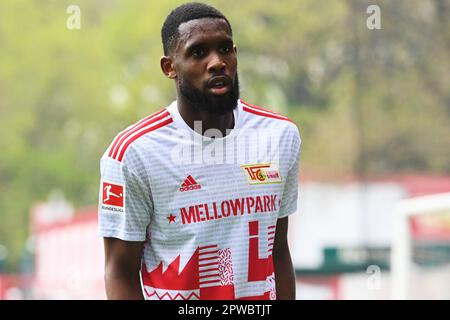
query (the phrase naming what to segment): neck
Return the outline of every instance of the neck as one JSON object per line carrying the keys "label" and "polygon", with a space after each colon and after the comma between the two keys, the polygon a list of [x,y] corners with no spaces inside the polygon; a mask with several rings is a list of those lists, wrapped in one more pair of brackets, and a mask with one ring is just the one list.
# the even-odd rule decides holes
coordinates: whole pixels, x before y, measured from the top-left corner
{"label": "neck", "polygon": [[[215,129],[220,131],[223,138],[228,134],[227,130],[233,129],[235,125],[234,120],[234,115],[232,111],[222,115],[214,114],[204,111],[198,111],[183,99],[181,95],[178,95],[177,103],[178,105],[178,109],[182,118],[191,129],[204,136],[206,131],[210,129]],[[198,125],[194,125],[196,121],[201,121],[201,131]]]}

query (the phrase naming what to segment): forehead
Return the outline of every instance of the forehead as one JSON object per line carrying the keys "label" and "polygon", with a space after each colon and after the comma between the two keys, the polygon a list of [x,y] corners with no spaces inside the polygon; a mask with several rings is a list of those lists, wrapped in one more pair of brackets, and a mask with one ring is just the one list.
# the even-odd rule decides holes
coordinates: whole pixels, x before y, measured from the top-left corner
{"label": "forehead", "polygon": [[179,41],[178,45],[181,47],[194,43],[202,41],[207,41],[217,37],[221,37],[231,39],[231,34],[230,29],[227,23],[224,19],[216,18],[202,18],[200,19],[190,20],[190,21],[183,23],[179,26]]}

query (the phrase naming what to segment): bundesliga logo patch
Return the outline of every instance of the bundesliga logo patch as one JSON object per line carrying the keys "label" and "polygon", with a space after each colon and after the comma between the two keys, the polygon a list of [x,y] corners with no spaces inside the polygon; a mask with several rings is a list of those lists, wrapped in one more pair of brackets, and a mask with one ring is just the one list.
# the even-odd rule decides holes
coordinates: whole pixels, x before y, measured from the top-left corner
{"label": "bundesliga logo patch", "polygon": [[281,175],[277,166],[273,164],[269,163],[264,163],[260,164],[241,165],[241,166],[248,181],[250,185],[261,184],[281,183],[282,179],[281,180]]}
{"label": "bundesliga logo patch", "polygon": [[102,189],[103,193],[102,198],[102,209],[108,210],[116,212],[123,212],[124,210],[125,187],[120,184],[115,184],[107,182],[102,182]]}

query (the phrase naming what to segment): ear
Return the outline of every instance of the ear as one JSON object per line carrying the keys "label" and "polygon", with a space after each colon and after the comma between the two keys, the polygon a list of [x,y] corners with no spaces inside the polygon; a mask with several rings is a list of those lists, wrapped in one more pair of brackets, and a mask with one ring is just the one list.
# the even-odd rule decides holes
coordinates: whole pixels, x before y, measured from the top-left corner
{"label": "ear", "polygon": [[177,76],[174,66],[173,58],[169,56],[163,56],[162,58],[161,56],[160,63],[161,69],[166,76],[167,77],[171,79],[175,79]]}

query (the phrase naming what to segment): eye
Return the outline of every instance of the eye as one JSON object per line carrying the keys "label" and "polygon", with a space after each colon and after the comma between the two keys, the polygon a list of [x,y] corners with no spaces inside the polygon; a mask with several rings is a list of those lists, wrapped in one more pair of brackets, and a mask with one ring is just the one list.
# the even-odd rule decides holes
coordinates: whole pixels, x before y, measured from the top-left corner
{"label": "eye", "polygon": [[232,45],[226,44],[228,45],[222,45],[219,49],[221,53],[225,54],[230,53],[232,49]]}
{"label": "eye", "polygon": [[196,48],[191,51],[191,55],[196,58],[199,58],[204,56],[205,54],[205,50],[201,48]]}

